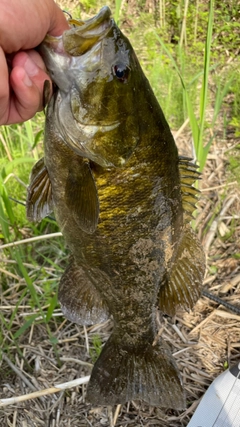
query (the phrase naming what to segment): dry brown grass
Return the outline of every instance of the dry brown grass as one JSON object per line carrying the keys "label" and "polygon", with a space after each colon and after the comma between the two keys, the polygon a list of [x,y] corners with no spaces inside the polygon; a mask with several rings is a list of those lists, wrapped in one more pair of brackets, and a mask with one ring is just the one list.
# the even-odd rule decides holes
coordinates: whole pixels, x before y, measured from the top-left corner
{"label": "dry brown grass", "polygon": [[[90,375],[92,360],[90,356],[94,350],[94,344],[96,335],[105,343],[111,329],[111,322],[86,328],[80,327],[63,319],[59,322],[60,311],[56,309],[50,325],[52,333],[57,339],[58,360],[49,339],[45,324],[33,323],[29,333],[23,334],[19,342],[19,350],[23,353],[21,358],[14,344],[0,363],[0,398],[4,399],[38,391],[43,391],[40,397],[5,406],[0,407],[0,425],[14,427],[47,426],[51,427],[76,426],[119,426],[186,426],[201,397],[214,378],[222,372],[225,364],[231,365],[239,361],[240,333],[240,316],[203,297],[197,303],[193,311],[188,313],[179,312],[174,319],[164,319],[162,336],[169,343],[182,375],[188,404],[188,409],[182,413],[174,411],[162,411],[157,408],[152,408],[141,402],[133,402],[114,408],[93,407],[85,402],[86,384],[51,394],[48,389],[55,385]],[[196,221],[199,235],[202,240],[207,256],[207,272],[204,285],[209,291],[240,308],[240,269],[239,262],[233,255],[240,252],[240,223],[239,219],[240,193],[236,184],[226,173],[226,163],[225,150],[237,141],[224,141],[213,145],[201,182],[202,192],[199,214]],[[15,284],[11,297],[2,295],[0,309],[7,323],[18,300],[19,292],[22,282],[16,283],[16,279],[8,275],[7,264],[4,272],[10,285],[13,280]],[[23,318],[33,310],[23,301],[19,307],[13,325],[13,331],[21,326]],[[178,137],[180,151],[184,152],[184,143],[189,138],[186,132]]]}

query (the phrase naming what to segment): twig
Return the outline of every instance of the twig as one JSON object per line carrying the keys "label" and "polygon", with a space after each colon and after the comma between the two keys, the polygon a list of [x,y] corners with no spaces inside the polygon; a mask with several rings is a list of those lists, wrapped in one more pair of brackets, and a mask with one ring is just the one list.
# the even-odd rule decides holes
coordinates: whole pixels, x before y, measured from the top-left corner
{"label": "twig", "polygon": [[202,187],[201,192],[209,192],[215,190],[222,189],[220,188],[225,188],[225,189],[229,187],[230,186],[237,185],[237,181],[233,181],[235,182],[227,183],[213,187],[203,188]]}
{"label": "twig", "polygon": [[9,366],[22,380],[29,388],[35,392],[36,388],[33,385],[24,375],[10,360],[6,355],[5,353],[2,353],[2,358]]}
{"label": "twig", "polygon": [[110,427],[114,427],[113,420],[113,415],[112,406],[107,406],[108,419]]}
{"label": "twig", "polygon": [[61,391],[67,389],[81,385],[89,382],[90,376],[86,376],[86,377],[79,378],[65,383],[59,384],[57,384],[53,387],[46,389],[41,390],[31,393],[19,396],[11,397],[13,398],[0,399],[0,407],[6,406],[33,399],[43,396],[56,393]]}
{"label": "twig", "polygon": [[8,159],[11,163],[12,160],[12,157],[7,145],[6,142],[1,133],[0,134],[0,139],[3,145],[7,155]]}
{"label": "twig", "polygon": [[178,325],[172,324],[171,325],[175,332],[176,332],[183,342],[184,343],[188,345],[197,344],[194,342],[188,341],[184,336],[180,330],[177,326]]}
{"label": "twig", "polygon": [[6,275],[8,275],[8,276],[13,278],[17,280],[18,280],[22,279],[18,276],[17,276],[14,274],[2,268],[0,268],[0,272],[1,272]]}
{"label": "twig", "polygon": [[52,233],[43,235],[30,238],[10,243],[0,246],[0,250],[11,247],[14,247],[22,244],[29,243],[35,241],[49,239],[54,237],[58,237],[62,236],[62,233],[60,232],[55,232],[57,233]]}
{"label": "twig", "polygon": [[178,130],[175,134],[174,132],[174,138],[176,142],[177,139],[183,131],[188,124],[189,122],[189,118],[187,118],[180,128]]}
{"label": "twig", "polygon": [[113,426],[115,426],[119,415],[119,413],[121,409],[122,405],[120,404],[118,404],[116,410],[114,414],[113,421]]}
{"label": "twig", "polygon": [[159,339],[161,336],[164,330],[165,326],[162,326],[159,330],[153,342],[152,346],[154,346],[158,343]]}
{"label": "twig", "polygon": [[77,359],[69,357],[60,357],[60,361],[67,362],[71,362],[92,368],[93,366],[93,364]]}

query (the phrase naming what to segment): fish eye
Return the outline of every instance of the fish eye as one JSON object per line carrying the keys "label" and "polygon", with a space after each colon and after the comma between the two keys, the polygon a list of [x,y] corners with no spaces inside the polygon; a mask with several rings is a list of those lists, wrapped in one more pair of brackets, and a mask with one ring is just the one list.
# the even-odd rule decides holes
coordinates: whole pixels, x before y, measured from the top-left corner
{"label": "fish eye", "polygon": [[130,69],[129,67],[123,64],[118,64],[113,66],[113,73],[119,81],[125,83],[127,80],[129,75]]}

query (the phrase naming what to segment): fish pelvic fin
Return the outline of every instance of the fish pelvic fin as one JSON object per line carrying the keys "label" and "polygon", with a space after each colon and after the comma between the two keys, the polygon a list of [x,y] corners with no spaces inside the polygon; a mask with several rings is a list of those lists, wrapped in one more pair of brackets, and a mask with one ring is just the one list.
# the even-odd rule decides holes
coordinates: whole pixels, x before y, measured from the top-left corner
{"label": "fish pelvic fin", "polygon": [[180,307],[186,310],[192,309],[201,294],[201,289],[205,271],[205,265],[206,261],[204,252],[200,242],[189,224],[183,227],[182,233],[178,241],[169,270],[167,271],[161,284],[158,296],[158,306],[161,311],[170,316],[175,315],[177,308]]}
{"label": "fish pelvic fin", "polygon": [[184,219],[187,224],[193,218],[192,214],[196,209],[196,205],[198,198],[201,192],[193,186],[196,181],[200,179],[201,174],[197,171],[198,167],[191,159],[187,157],[179,156],[179,161],[178,163],[179,169],[182,200],[182,204],[184,212]]}
{"label": "fish pelvic fin", "polygon": [[51,184],[47,169],[44,163],[44,158],[41,158],[33,167],[31,172],[30,179],[30,183],[28,188],[26,204],[26,212],[28,220],[33,221],[39,221],[47,216],[52,213],[53,209],[52,187]]}
{"label": "fish pelvic fin", "polygon": [[108,311],[104,303],[96,289],[91,282],[83,268],[77,265],[74,259],[72,258],[62,277],[61,277],[58,294],[58,298],[60,303],[63,314],[72,322],[83,325],[88,325],[97,323],[101,323],[107,320],[109,317]]}
{"label": "fish pelvic fin", "polygon": [[86,400],[95,405],[107,405],[112,406],[116,404],[123,404],[128,401],[139,399],[144,401],[150,405],[168,408],[181,409],[185,409],[185,398],[178,369],[173,358],[169,352],[168,348],[161,342],[154,346],[149,343],[144,346],[139,347],[135,346],[127,347],[124,338],[120,341],[118,337],[112,334],[107,342],[94,366],[88,386]]}

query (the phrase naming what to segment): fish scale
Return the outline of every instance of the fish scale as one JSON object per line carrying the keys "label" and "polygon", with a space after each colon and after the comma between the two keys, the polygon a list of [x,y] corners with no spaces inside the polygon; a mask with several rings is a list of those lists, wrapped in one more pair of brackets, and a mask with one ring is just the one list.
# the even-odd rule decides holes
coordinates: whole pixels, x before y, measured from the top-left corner
{"label": "fish scale", "polygon": [[87,400],[96,405],[113,405],[140,398],[151,405],[181,409],[185,407],[184,390],[178,369],[167,345],[161,337],[155,340],[157,333],[156,310],[173,317],[179,306],[190,310],[200,295],[205,268],[205,257],[201,246],[189,223],[198,193],[192,185],[199,176],[193,163],[187,158],[178,156],[177,148],[164,115],[144,74],[129,41],[121,32],[112,18],[109,7],[103,7],[96,16],[86,21],[70,20],[71,28],[58,38],[47,36],[39,49],[55,85],[55,91],[47,107],[44,143],[44,157],[32,169],[27,200],[27,217],[34,221],[40,220],[53,209],[58,223],[71,253],[70,262],[60,281],[58,296],[64,315],[72,321],[86,325],[104,321],[111,316],[113,320],[113,330],[93,368],[87,391]]}

